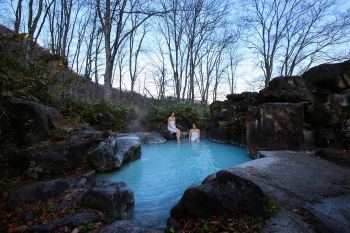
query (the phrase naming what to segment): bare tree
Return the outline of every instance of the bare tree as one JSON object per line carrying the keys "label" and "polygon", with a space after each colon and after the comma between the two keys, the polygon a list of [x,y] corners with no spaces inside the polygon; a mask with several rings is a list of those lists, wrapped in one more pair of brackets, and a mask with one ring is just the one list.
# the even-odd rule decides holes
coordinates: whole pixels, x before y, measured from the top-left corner
{"label": "bare tree", "polygon": [[228,50],[228,53],[229,65],[227,73],[227,78],[229,85],[230,89],[230,93],[234,93],[236,88],[237,79],[236,74],[236,70],[240,61],[240,59],[236,54],[236,50],[235,48],[231,46]]}
{"label": "bare tree", "polygon": [[185,32],[188,40],[189,70],[188,74],[189,78],[188,98],[193,102],[195,98],[195,71],[200,59],[201,54],[200,52],[205,44],[217,29],[222,27],[225,19],[225,15],[227,12],[227,4],[223,2],[219,2],[212,0],[201,0],[199,1],[190,1],[189,8],[190,14],[187,15],[186,23],[186,28]]}
{"label": "bare tree", "polygon": [[[134,14],[130,16],[131,24],[132,28],[137,28],[131,32],[129,36],[129,70],[130,82],[131,92],[134,93],[134,91],[135,83],[139,74],[143,69],[138,69],[139,64],[138,61],[144,39],[147,33],[147,27],[148,27],[146,23],[143,24],[142,31],[138,29],[137,25],[138,25],[140,20],[143,20],[141,19],[139,14]],[[136,4],[139,2],[137,1],[131,1],[131,4]],[[139,35],[139,38],[136,37]]]}
{"label": "bare tree", "polygon": [[333,0],[310,0],[306,1],[300,0],[252,0],[247,10],[248,14],[245,19],[250,27],[251,33],[248,40],[250,47],[261,57],[260,62],[260,67],[264,73],[265,85],[266,87],[275,73],[276,68],[280,69],[280,74],[287,75],[292,75],[299,71],[307,68],[319,60],[325,54],[330,47],[343,43],[343,36],[347,27],[342,17],[335,17],[334,6],[337,2]]}
{"label": "bare tree", "polygon": [[75,1],[71,0],[55,0],[53,6],[48,15],[49,21],[50,40],[50,44],[51,52],[58,55],[69,58],[70,47],[72,42],[75,38],[75,27],[78,20],[80,23],[80,18],[84,17],[80,15],[82,6],[82,1],[78,0]]}
{"label": "bare tree", "polygon": [[[33,47],[36,43],[39,36],[41,32],[47,16],[49,11],[52,4],[55,0],[51,0],[51,2],[45,1],[45,5],[43,0],[39,0],[36,7],[33,0],[29,0],[28,7],[27,28],[28,32],[27,33],[28,35],[25,46],[25,65],[27,68],[30,62],[31,51]],[[38,24],[41,19],[41,23],[38,28]],[[43,11],[44,13],[43,18],[42,15]],[[42,10],[45,9],[45,11]]]}
{"label": "bare tree", "polygon": [[15,33],[19,33],[22,17],[22,4],[23,0],[18,0],[18,1],[15,14],[14,31]]}
{"label": "bare tree", "polygon": [[124,75],[128,72],[124,70],[124,67],[128,64],[126,63],[127,53],[127,49],[124,48],[126,43],[126,41],[122,44],[124,45],[120,47],[117,54],[117,65],[118,69],[119,87],[119,92],[120,98],[122,95],[122,88]]}
{"label": "bare tree", "polygon": [[152,64],[154,68],[153,72],[152,73],[153,77],[153,81],[155,85],[157,95],[159,100],[161,100],[165,99],[165,95],[167,83],[168,83],[166,65],[165,63],[166,59],[166,55],[160,43],[158,41],[158,51],[155,59],[151,58]]}
{"label": "bare tree", "polygon": [[86,42],[87,42],[87,49],[86,54],[85,67],[84,76],[90,78],[91,78],[92,68],[94,60],[93,55],[93,49],[94,43],[99,43],[99,41],[97,41],[98,37],[99,31],[97,27],[97,14],[96,9],[92,17],[92,21],[89,22],[92,23],[92,28],[91,26],[89,35],[90,34],[87,38],[88,38]]}
{"label": "bare tree", "polygon": [[175,95],[178,101],[181,97],[182,81],[184,73],[184,66],[183,51],[185,46],[184,43],[184,33],[186,21],[186,0],[162,0],[161,4],[163,11],[168,12],[162,16],[158,22],[158,28],[165,41],[167,52],[172,70],[173,74],[174,88]]}
{"label": "bare tree", "polygon": [[99,57],[101,48],[102,40],[102,32],[99,30],[98,29],[96,36],[95,48],[94,57],[94,70],[95,88],[94,92],[95,94],[95,98],[97,95],[98,88],[99,76]]}
{"label": "bare tree", "polygon": [[282,48],[284,54],[280,70],[280,74],[286,76],[290,76],[298,72],[303,72],[316,62],[325,57],[328,48],[340,45],[350,39],[343,36],[348,26],[346,23],[346,18],[341,15],[333,17],[334,12],[330,10],[336,2],[332,0],[318,0],[304,3],[300,6],[296,5],[287,21],[288,27],[286,27],[285,37],[284,38]]}
{"label": "bare tree", "polygon": [[[80,65],[80,58],[81,48],[83,44],[83,42],[86,38],[86,33],[85,33],[90,22],[91,15],[89,10],[82,15],[80,20],[79,21],[78,30],[78,34],[76,38],[75,38],[77,42],[76,43],[76,47],[72,61],[72,63],[71,65],[73,69],[74,65],[76,66],[76,72],[80,74],[81,74],[81,70],[82,68]],[[69,49],[67,52],[67,57],[68,55]],[[73,36],[71,36],[71,39],[73,39]],[[70,41],[69,44],[71,43]]]}
{"label": "bare tree", "polygon": [[[125,39],[134,31],[140,26],[149,18],[157,14],[157,12],[147,12],[143,9],[132,9],[133,4],[129,4],[129,9],[127,9],[127,0],[114,1],[106,0],[105,1],[97,0],[96,5],[99,19],[102,29],[104,37],[105,61],[104,86],[104,94],[106,100],[110,100],[112,93],[112,80],[113,68],[115,61],[116,56],[120,46]],[[143,16],[140,20],[138,24],[130,28],[127,28],[127,23],[131,14],[140,14]],[[144,6],[140,2],[135,6]]]}
{"label": "bare tree", "polygon": [[271,80],[275,63],[275,57],[280,46],[283,36],[283,34],[287,26],[284,20],[285,15],[288,14],[288,0],[252,0],[252,15],[247,16],[247,21],[251,26],[253,33],[258,38],[252,38],[252,40],[249,40],[252,48],[256,50],[258,54],[262,57],[262,61],[260,63],[261,68],[264,73],[265,81],[265,85],[266,87]]}

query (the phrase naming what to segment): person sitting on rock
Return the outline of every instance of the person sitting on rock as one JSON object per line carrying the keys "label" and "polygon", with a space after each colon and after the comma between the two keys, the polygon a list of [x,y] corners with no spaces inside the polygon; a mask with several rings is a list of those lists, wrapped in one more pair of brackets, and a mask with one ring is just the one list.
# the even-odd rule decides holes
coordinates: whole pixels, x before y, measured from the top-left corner
{"label": "person sitting on rock", "polygon": [[168,130],[171,134],[176,133],[177,142],[179,143],[180,141],[180,131],[177,127],[176,129],[175,116],[175,112],[171,111],[173,112],[170,112],[170,117],[169,115],[167,127]]}
{"label": "person sitting on rock", "polygon": [[200,131],[197,127],[197,124],[196,123],[192,123],[192,128],[189,132],[189,142],[199,142],[200,140]]}

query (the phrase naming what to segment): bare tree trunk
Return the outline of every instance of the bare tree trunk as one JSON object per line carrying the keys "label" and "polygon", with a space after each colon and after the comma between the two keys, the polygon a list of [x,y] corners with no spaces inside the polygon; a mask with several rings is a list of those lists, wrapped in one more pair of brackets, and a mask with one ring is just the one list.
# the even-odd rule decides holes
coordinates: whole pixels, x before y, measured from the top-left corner
{"label": "bare tree trunk", "polygon": [[14,31],[15,33],[19,33],[21,23],[22,15],[22,1],[24,0],[18,0],[18,3],[16,9],[16,16],[14,24]]}
{"label": "bare tree trunk", "polygon": [[25,67],[28,68],[29,64],[31,59],[30,59],[33,46],[34,36],[35,31],[37,27],[37,25],[41,16],[43,7],[43,0],[39,0],[39,3],[37,11],[33,19],[34,10],[33,1],[34,0],[29,0],[28,11],[28,19],[27,23],[28,33],[28,39],[26,40],[25,51]]}
{"label": "bare tree trunk", "polygon": [[[105,82],[105,100],[109,101],[111,99],[112,87],[112,79],[114,62],[120,46],[127,37],[132,33],[148,19],[153,16],[159,13],[155,12],[145,12],[141,9],[136,10],[131,7],[130,12],[126,12],[126,8],[128,1],[126,0],[115,1],[106,0],[103,8],[100,0],[97,0],[96,4],[100,23],[103,31],[105,44],[105,63],[106,61],[104,78]],[[125,28],[126,22],[130,17],[131,14],[137,14],[136,11],[142,12],[142,15],[145,15],[139,23],[128,30]],[[112,31],[114,33],[113,40],[111,40],[111,35]],[[124,18],[124,13],[126,15]],[[131,11],[135,10],[135,12]]]}
{"label": "bare tree trunk", "polygon": [[101,33],[97,32],[95,47],[95,51],[94,66],[95,85],[95,97],[99,96],[98,95],[98,91],[99,83],[98,85],[99,80],[98,65],[98,57],[100,53],[100,48],[102,41]]}

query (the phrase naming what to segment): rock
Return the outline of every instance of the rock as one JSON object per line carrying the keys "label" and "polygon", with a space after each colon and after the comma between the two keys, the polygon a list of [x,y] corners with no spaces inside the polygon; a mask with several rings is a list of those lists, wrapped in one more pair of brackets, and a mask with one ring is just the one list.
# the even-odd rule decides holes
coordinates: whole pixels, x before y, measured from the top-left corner
{"label": "rock", "polygon": [[171,209],[168,223],[180,220],[181,219],[216,216],[230,217],[235,216],[240,216],[244,215],[258,217],[267,217],[267,211],[266,206],[267,202],[267,198],[260,188],[250,181],[240,177],[228,171],[223,170],[218,172],[217,171],[215,178],[205,180],[201,185],[192,187],[186,190],[179,202]]}
{"label": "rock", "polygon": [[304,109],[303,104],[281,103],[271,103],[267,104],[263,104],[258,106],[250,106],[249,109],[246,121],[246,128],[247,144],[249,152],[252,156],[255,156],[258,150],[297,150],[303,148],[303,141]]}
{"label": "rock", "polygon": [[210,105],[210,109],[212,117],[205,128],[204,136],[206,134],[209,139],[214,141],[227,142],[225,143],[232,142],[238,145],[246,145],[246,138],[245,136],[246,132],[245,121],[246,115],[248,111],[248,106],[255,106],[258,102],[258,98],[259,94],[255,92],[244,92],[240,94],[230,94],[226,96],[228,100],[222,101],[217,101]]}
{"label": "rock", "polygon": [[345,90],[350,88],[350,60],[341,63],[329,64],[322,64],[318,66],[312,68],[305,72],[302,76],[306,83],[308,83],[317,88],[321,88],[337,92]]}
{"label": "rock", "polygon": [[[317,216],[323,215],[323,219],[330,221],[342,223],[347,218],[349,223],[350,210],[349,206],[350,200],[349,195],[350,179],[350,169],[319,158],[309,153],[298,151],[260,151],[261,158],[250,161],[230,169],[234,173],[255,183],[270,197],[278,204],[280,211],[287,212],[293,215],[297,213],[294,209],[299,209],[308,203],[315,207],[324,209],[321,211],[316,211],[320,214],[313,213]],[[330,232],[313,230],[309,231],[305,228],[308,224],[313,222],[309,215],[304,215],[285,218],[277,215],[273,217],[274,221],[268,220],[266,227],[263,232],[278,232],[282,233],[307,232]],[[323,223],[335,232],[339,232],[338,230],[321,219]],[[348,197],[343,196],[344,194]]]}
{"label": "rock", "polygon": [[81,213],[77,213],[60,218],[52,220],[45,224],[39,224],[31,225],[29,229],[29,232],[50,232],[54,229],[56,229],[65,226],[72,228],[74,228],[79,227],[79,226],[84,224],[98,222],[100,218],[99,217],[96,213],[90,212],[83,212]]}
{"label": "rock", "polygon": [[214,101],[210,106],[210,110],[212,118],[213,119],[221,121],[228,121],[235,115],[237,111],[236,106],[230,105],[232,104],[228,101]]}
{"label": "rock", "polygon": [[350,167],[350,150],[340,150],[329,148],[321,148],[316,151],[316,155],[322,158],[333,162],[340,165]]}
{"label": "rock", "polygon": [[133,224],[131,221],[125,220],[119,220],[121,221],[117,221],[110,225],[102,227],[99,231],[99,233],[159,233],[164,232],[164,230],[148,228],[142,228]]}
{"label": "rock", "polygon": [[215,101],[211,103],[209,107],[210,107],[211,118],[212,117],[214,119],[218,119],[220,117],[220,113],[222,108],[222,102],[220,101]]}
{"label": "rock", "polygon": [[80,225],[85,224],[91,222],[95,222],[99,221],[99,217],[96,213],[92,212],[83,212],[81,213],[77,213],[60,218],[49,222],[48,224],[51,224],[55,226],[63,226],[77,227]]}
{"label": "rock", "polygon": [[77,140],[80,139],[100,139],[101,134],[99,133],[101,132],[95,131],[95,130],[84,127],[80,128],[75,128],[70,131],[71,136],[72,138]]}
{"label": "rock", "polygon": [[13,130],[18,131],[18,141],[22,141],[24,143],[34,143],[47,138],[53,130],[58,129],[59,122],[61,115],[55,108],[40,104],[35,102],[29,101],[14,97],[9,97],[7,101],[13,117],[12,122]]}
{"label": "rock", "polygon": [[[335,197],[325,198],[318,202],[311,203],[307,203],[304,208],[311,212],[312,215],[317,218],[318,222],[322,223],[323,227],[327,229],[329,233],[330,232],[346,233],[349,232],[350,224],[349,212],[350,208],[350,195],[349,193]],[[314,232],[328,232],[320,230]]]}
{"label": "rock", "polygon": [[35,220],[38,216],[35,212],[31,211],[27,212],[23,215],[22,221],[23,219],[23,222],[27,222],[30,221],[34,222]]}
{"label": "rock", "polygon": [[[209,121],[206,127],[205,133],[207,134],[209,139],[213,140],[217,140],[225,142],[228,141],[228,137],[227,130],[220,128],[219,121],[213,119]],[[201,132],[202,135],[205,132]]]}
{"label": "rock", "polygon": [[31,161],[31,167],[27,170],[32,170],[34,165],[34,167],[38,167],[41,169],[37,173],[44,174],[61,174],[65,172],[73,169],[77,167],[82,161],[82,156],[84,152],[88,149],[88,143],[83,141],[63,141],[55,144],[36,148],[27,156],[29,161]]}
{"label": "rock", "polygon": [[94,178],[96,175],[96,171],[94,170],[90,170],[88,171],[83,174],[82,173],[82,177],[83,177],[89,180],[90,179]]}
{"label": "rock", "polygon": [[28,230],[30,232],[41,233],[52,232],[54,226],[53,225],[45,224],[34,224],[30,226]]}
{"label": "rock", "polygon": [[[306,223],[300,220],[300,217],[296,216],[292,211],[281,210],[274,216],[266,221],[265,225],[263,229],[263,233],[308,233],[319,232],[313,230],[311,226],[310,226]],[[327,231],[319,231],[320,232],[329,232]]]}
{"label": "rock", "polygon": [[62,200],[58,202],[56,206],[57,209],[68,209],[72,207],[72,206],[76,206],[80,205],[82,198],[82,197],[86,191],[90,188],[93,182],[88,182],[86,178],[81,178],[74,186],[74,187],[66,191],[67,194],[68,192],[68,195],[66,195],[62,198],[59,199]]}
{"label": "rock", "polygon": [[277,77],[271,80],[268,87],[259,92],[260,102],[292,102],[290,103],[299,102],[313,102],[313,96],[311,92],[308,88],[304,81],[301,77],[297,76],[284,77],[280,76],[282,77]]}
{"label": "rock", "polygon": [[97,148],[90,152],[88,156],[91,163],[95,169],[99,172],[104,172],[111,171],[115,170],[119,168],[124,164],[130,161],[140,158],[141,154],[141,146],[139,137],[131,135],[125,135],[120,137],[110,137],[104,141],[99,144]]}
{"label": "rock", "polygon": [[47,181],[38,182],[20,187],[15,190],[11,193],[9,198],[8,203],[11,208],[14,208],[23,204],[36,203],[34,202],[46,200],[50,198],[59,196],[63,194],[67,190],[73,186],[77,181],[72,178],[68,178],[66,179],[59,179]]}
{"label": "rock", "polygon": [[243,92],[239,94],[232,93],[226,96],[227,99],[232,102],[236,102],[245,101],[247,103],[248,101],[251,105],[253,101],[254,102],[255,102],[259,95],[257,92]]}
{"label": "rock", "polygon": [[134,195],[132,191],[128,188],[124,182],[120,182],[116,183],[111,182],[102,180],[96,180],[95,184],[83,195],[81,205],[86,208],[96,209],[105,212],[116,219],[127,219],[130,213],[129,212],[134,203]]}
{"label": "rock", "polygon": [[189,132],[187,131],[181,131],[180,133],[180,137],[181,139],[185,138],[189,138],[188,137]]}
{"label": "rock", "polygon": [[154,132],[150,132],[152,133],[146,134],[144,141],[144,143],[149,144],[156,144],[165,143],[166,141],[166,140],[160,133]]}

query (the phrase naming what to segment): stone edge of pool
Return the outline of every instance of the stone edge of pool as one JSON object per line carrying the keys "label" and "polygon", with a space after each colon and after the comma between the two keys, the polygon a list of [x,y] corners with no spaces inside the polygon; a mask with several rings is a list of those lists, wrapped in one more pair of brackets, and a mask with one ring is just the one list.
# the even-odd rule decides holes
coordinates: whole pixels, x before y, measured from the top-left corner
{"label": "stone edge of pool", "polygon": [[[326,229],[334,229],[338,232],[345,232],[350,227],[350,223],[344,220],[344,213],[350,215],[350,195],[348,190],[346,181],[350,179],[350,169],[346,168],[316,157],[311,153],[300,151],[259,151],[257,158],[226,170],[258,185],[266,195],[276,200],[280,207],[279,212],[273,217],[268,220],[264,228],[264,232],[313,232],[315,227],[303,220],[296,210],[302,209],[307,211],[317,219],[317,224]],[[167,140],[160,134],[151,132],[140,134],[135,133],[119,135],[124,138],[133,135],[138,136],[141,144],[150,144],[165,143]],[[214,140],[210,140],[219,143],[228,143]],[[124,225],[133,225],[131,222],[127,224],[123,222]],[[154,229],[154,232],[159,232],[159,229]],[[247,148],[241,145],[234,145],[237,146]],[[215,175],[216,174],[212,174],[207,177]]]}

